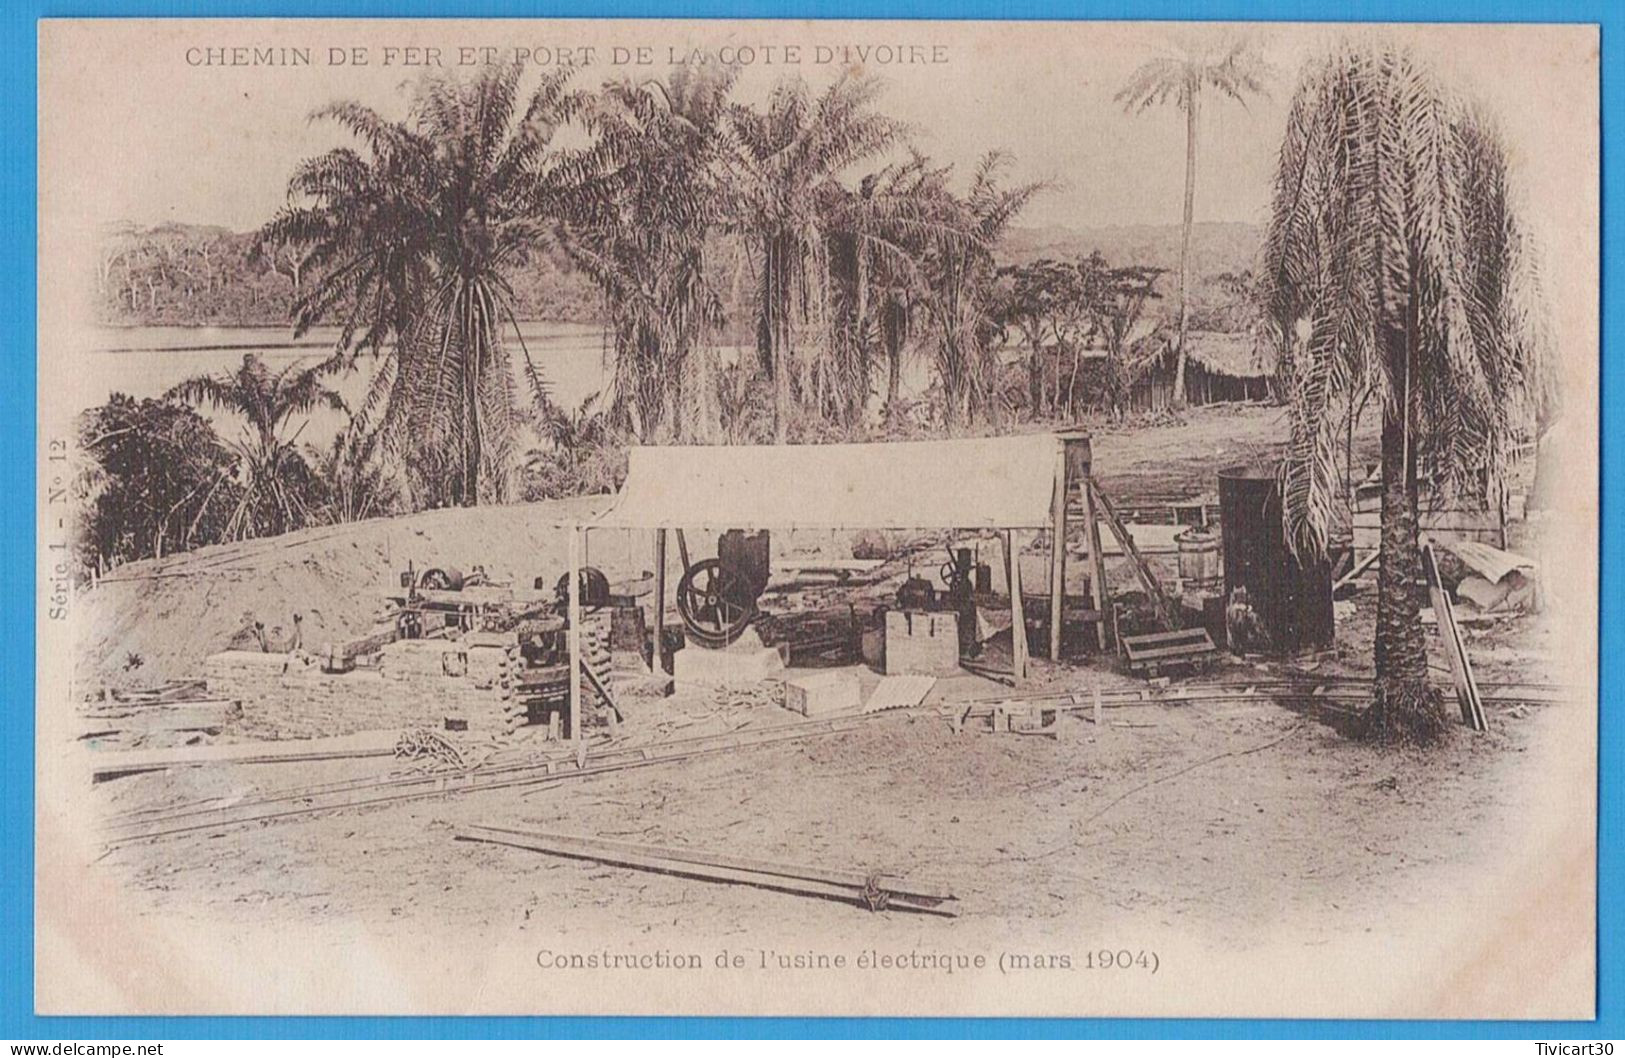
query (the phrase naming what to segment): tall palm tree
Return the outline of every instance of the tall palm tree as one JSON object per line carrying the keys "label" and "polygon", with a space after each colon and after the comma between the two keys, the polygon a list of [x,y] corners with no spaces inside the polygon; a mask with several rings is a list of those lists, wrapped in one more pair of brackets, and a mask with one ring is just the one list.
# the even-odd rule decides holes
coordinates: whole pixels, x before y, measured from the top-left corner
{"label": "tall palm tree", "polygon": [[1170,103],[1186,116],[1186,150],[1177,315],[1177,344],[1173,399],[1176,407],[1186,403],[1187,330],[1190,257],[1194,215],[1199,117],[1203,92],[1209,89],[1246,106],[1248,98],[1264,92],[1269,69],[1244,39],[1237,38],[1208,43],[1195,43],[1149,60],[1138,68],[1114,98],[1131,114]]}
{"label": "tall palm tree", "polygon": [[[308,246],[306,268],[315,274],[293,303],[299,332],[321,321],[338,320],[341,351],[384,353],[371,402],[385,401],[382,423],[393,446],[405,453],[425,502],[473,504],[506,496],[517,416],[513,371],[504,331],[517,326],[507,273],[549,242],[551,217],[536,193],[566,94],[567,70],[547,75],[519,112],[520,65],[489,67],[470,81],[439,75],[420,82],[407,119],[396,123],[357,103],[337,103],[317,111],[312,118],[334,121],[360,141],[362,149],[338,148],[302,162],[288,182],[289,204],[259,232],[260,244]],[[520,338],[526,376],[540,401],[539,380]]]}
{"label": "tall palm tree", "polygon": [[909,159],[864,176],[855,189],[831,194],[826,240],[830,313],[821,356],[815,363],[815,386],[824,409],[839,425],[851,427],[860,419],[872,391],[872,374],[877,361],[884,358],[888,366],[887,413],[895,414],[903,348],[909,334],[911,311],[924,278],[919,265],[933,246],[963,244],[975,238],[969,220],[945,186],[949,167],[934,168],[923,154],[911,150]]}
{"label": "tall palm tree", "polygon": [[872,108],[881,86],[877,80],[844,75],[815,98],[800,79],[781,80],[762,111],[740,104],[733,105],[731,125],[739,146],[735,176],[740,213],[739,228],[756,243],[759,259],[757,347],[774,385],[774,438],[779,444],[786,440],[792,394],[792,370],[798,326],[809,322],[825,338],[830,321],[828,241],[834,215],[851,204],[837,177],[851,166],[878,156],[897,143],[905,127]]}
{"label": "tall palm tree", "polygon": [[1043,181],[1007,186],[1002,178],[1009,159],[1001,152],[990,152],[978,162],[968,194],[958,201],[961,228],[969,233],[969,238],[950,237],[934,239],[923,263],[926,291],[923,303],[935,343],[935,368],[944,395],[944,420],[950,427],[982,416],[990,408],[996,381],[990,346],[997,329],[993,296],[997,270],[993,252],[1004,232],[1031,200],[1048,186]]}
{"label": "tall palm tree", "polygon": [[296,445],[303,423],[288,437],[283,432],[291,419],[323,407],[340,411],[346,407],[341,396],[325,384],[325,376],[336,366],[331,359],[307,368],[298,360],[274,372],[256,355],[247,353],[235,371],[218,375],[199,375],[181,382],[168,392],[165,398],[207,405],[239,415],[247,422],[242,438],[226,443],[236,456],[238,499],[223,528],[227,540],[278,534],[303,526],[311,519],[314,483]]}
{"label": "tall palm tree", "polygon": [[1494,490],[1509,466],[1511,445],[1529,432],[1548,393],[1544,317],[1526,239],[1512,204],[1506,156],[1495,130],[1483,115],[1456,100],[1408,53],[1383,44],[1346,44],[1307,70],[1296,89],[1280,154],[1262,274],[1267,323],[1280,347],[1292,434],[1283,474],[1284,513],[1291,542],[1302,551],[1323,552],[1339,496],[1338,443],[1350,405],[1370,395],[1380,403],[1382,495],[1374,701],[1365,721],[1373,737],[1427,740],[1445,729],[1438,693],[1429,690],[1423,629],[1418,509],[1422,470],[1443,495]]}
{"label": "tall palm tree", "polygon": [[715,423],[715,351],[700,339],[722,322],[722,302],[706,275],[707,237],[726,215],[725,178],[730,145],[726,122],[733,73],[682,66],[666,81],[611,82],[595,95],[577,98],[570,115],[593,139],[589,145],[564,154],[552,177],[560,198],[574,203],[564,242],[567,253],[603,290],[614,344],[615,372],[612,401],[646,443],[668,429],[682,441],[707,440]]}

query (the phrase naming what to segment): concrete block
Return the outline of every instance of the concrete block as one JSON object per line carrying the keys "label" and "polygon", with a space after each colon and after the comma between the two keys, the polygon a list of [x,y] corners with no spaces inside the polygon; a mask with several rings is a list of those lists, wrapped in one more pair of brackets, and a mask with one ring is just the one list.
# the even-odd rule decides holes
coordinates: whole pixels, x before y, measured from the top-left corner
{"label": "concrete block", "polygon": [[957,614],[951,612],[895,611],[886,613],[885,670],[886,675],[911,674],[950,676],[960,671]]}
{"label": "concrete block", "polygon": [[786,660],[779,649],[758,646],[741,649],[739,643],[722,650],[711,650],[691,644],[676,652],[673,659],[673,679],[678,686],[691,685],[711,686],[756,683],[775,677],[784,671]]}
{"label": "concrete block", "polygon": [[795,678],[786,682],[786,708],[809,717],[817,717],[857,711],[861,704],[859,683],[854,673],[843,671],[830,671]]}

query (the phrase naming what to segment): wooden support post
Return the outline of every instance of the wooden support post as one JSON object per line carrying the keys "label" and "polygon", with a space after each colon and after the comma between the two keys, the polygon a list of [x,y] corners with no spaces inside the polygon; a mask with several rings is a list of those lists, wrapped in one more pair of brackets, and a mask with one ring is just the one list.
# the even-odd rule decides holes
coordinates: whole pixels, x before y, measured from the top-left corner
{"label": "wooden support post", "polygon": [[1011,636],[1012,670],[1016,685],[1020,686],[1026,678],[1028,651],[1020,574],[1018,544],[1013,530],[1006,530],[1003,535],[1008,585],[1011,602],[1012,630]]}
{"label": "wooden support post", "polygon": [[575,747],[578,766],[585,766],[586,744],[583,720],[581,685],[583,678],[583,645],[580,576],[582,556],[582,530],[578,527],[571,527],[569,542],[569,558],[568,601],[570,673],[568,691],[568,700],[570,731]]}
{"label": "wooden support post", "polygon": [[685,535],[683,529],[676,529],[676,536],[680,560],[684,575],[688,573],[690,569],[690,557]]}
{"label": "wooden support post", "polygon": [[1069,478],[1064,446],[1057,445],[1052,502],[1052,521],[1051,530],[1049,659],[1054,662],[1060,661],[1064,603],[1068,489]]}
{"label": "wooden support post", "polygon": [[1112,619],[1108,607],[1106,587],[1106,570],[1097,514],[1095,509],[1092,484],[1089,478],[1085,477],[1080,490],[1083,498],[1088,546],[1092,563],[1091,588],[1092,605],[1100,616],[1096,624],[1097,642],[1100,649],[1104,651],[1108,645],[1108,621]]}
{"label": "wooden support post", "polygon": [[663,660],[663,639],[665,608],[667,593],[666,574],[667,550],[667,529],[655,529],[655,577],[652,619],[654,644],[651,660],[651,670],[657,674],[666,673]]}

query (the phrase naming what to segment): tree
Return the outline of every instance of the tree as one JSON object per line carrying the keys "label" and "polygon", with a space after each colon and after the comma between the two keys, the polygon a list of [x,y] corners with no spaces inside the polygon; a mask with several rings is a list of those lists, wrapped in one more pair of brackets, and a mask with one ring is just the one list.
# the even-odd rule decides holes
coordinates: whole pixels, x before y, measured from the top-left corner
{"label": "tree", "polygon": [[594,142],[565,156],[554,173],[559,196],[575,203],[564,239],[565,251],[603,290],[615,354],[614,390],[610,402],[645,442],[656,441],[668,427],[680,441],[707,440],[715,423],[716,353],[700,339],[722,323],[722,302],[706,276],[707,236],[726,214],[727,96],[734,74],[682,66],[665,82],[610,82],[596,95],[578,98],[571,113]]}
{"label": "tree", "polygon": [[[1090,317],[1084,300],[1079,268],[1075,264],[1045,258],[1018,266],[999,268],[999,287],[994,319],[1003,326],[1015,328],[1028,348],[1028,399],[1034,417],[1053,415],[1060,406],[1060,371],[1063,360],[1071,359],[1075,384],[1077,358],[1089,328]],[[1055,349],[1053,355],[1046,351],[1046,341]]]}
{"label": "tree", "polygon": [[774,438],[778,444],[786,440],[793,387],[791,375],[797,329],[808,321],[827,338],[830,316],[828,242],[833,216],[849,203],[837,177],[849,167],[877,156],[894,145],[904,130],[900,123],[872,109],[881,86],[879,81],[843,75],[815,99],[800,79],[781,80],[762,112],[738,103],[731,108],[731,127],[739,145],[734,176],[741,216],[737,226],[756,243],[759,258],[757,350],[774,384]]}
{"label": "tree", "polygon": [[320,487],[322,519],[330,523],[347,523],[393,513],[399,504],[398,488],[384,464],[381,431],[368,423],[365,415],[357,414],[351,417],[345,428],[336,434],[325,449],[307,445],[310,462]]}
{"label": "tree", "polygon": [[1496,131],[1483,115],[1452,96],[1410,54],[1389,45],[1347,44],[1306,70],[1295,92],[1280,153],[1261,278],[1268,326],[1280,349],[1292,433],[1283,473],[1284,514],[1290,539],[1301,552],[1323,553],[1339,493],[1337,451],[1349,406],[1369,394],[1381,404],[1381,533],[1373,705],[1365,715],[1366,732],[1375,738],[1429,740],[1446,729],[1439,695],[1430,689],[1420,610],[1423,596],[1418,514],[1422,469],[1442,497],[1497,488],[1510,463],[1511,446],[1530,431],[1547,392],[1545,319],[1527,242],[1512,202],[1507,160]]}
{"label": "tree", "polygon": [[1197,141],[1201,101],[1204,91],[1210,89],[1246,106],[1248,97],[1264,92],[1268,69],[1244,39],[1221,39],[1215,44],[1194,44],[1167,55],[1157,56],[1141,65],[1114,98],[1133,114],[1171,102],[1186,118],[1186,150],[1177,316],[1177,340],[1173,403],[1180,408],[1186,401],[1187,326],[1191,246],[1197,166]]}
{"label": "tree", "polygon": [[234,373],[195,376],[170,389],[165,399],[208,405],[239,415],[247,422],[243,437],[226,445],[235,454],[238,496],[224,524],[224,537],[234,539],[281,534],[309,523],[316,500],[316,482],[298,450],[297,439],[303,423],[288,437],[282,433],[291,418],[322,407],[342,411],[346,407],[340,395],[325,385],[324,378],[335,366],[331,360],[306,368],[297,360],[274,372],[256,355],[247,353]]}
{"label": "tree", "polygon": [[78,553],[85,568],[103,570],[120,563],[167,554],[224,539],[226,516],[235,497],[231,473],[235,461],[206,419],[192,409],[170,401],[141,399],[115,392],[106,403],[83,412],[78,423],[79,450],[84,460],[75,477],[75,494],[79,502]]}
{"label": "tree", "polygon": [[[547,75],[519,114],[519,64],[491,67],[469,81],[442,74],[421,81],[406,121],[394,122],[357,103],[335,103],[312,117],[335,122],[359,140],[365,153],[346,146],[304,161],[289,180],[289,204],[259,232],[262,244],[307,246],[304,283],[293,305],[298,332],[331,317],[340,321],[339,349],[353,357],[367,351],[384,356],[369,403],[385,401],[382,424],[393,447],[403,451],[424,502],[472,504],[506,497],[519,413],[505,330],[518,330],[508,273],[550,242],[553,202],[537,197],[566,94],[567,70]],[[519,337],[532,398],[541,401],[540,380]]]}
{"label": "tree", "polygon": [[[1142,359],[1149,350],[1164,348],[1160,326],[1147,334],[1137,334],[1147,303],[1161,297],[1154,288],[1166,270],[1152,266],[1136,265],[1117,267],[1111,265],[1097,252],[1079,262],[1077,269],[1080,303],[1090,322],[1092,335],[1104,345],[1106,352],[1106,393],[1114,413],[1120,413],[1128,396],[1132,363]],[[1068,404],[1073,399],[1069,387]]]}
{"label": "tree", "polygon": [[969,238],[947,235],[934,239],[922,263],[925,280],[924,306],[935,337],[937,374],[943,390],[945,422],[950,426],[979,418],[989,409],[995,383],[990,347],[995,331],[993,288],[997,273],[993,250],[1006,229],[1033,198],[1047,187],[1042,181],[1007,187],[1001,178],[1009,160],[1002,152],[991,152],[983,157],[974,172],[968,195],[957,202],[961,219],[956,228],[969,233]]}

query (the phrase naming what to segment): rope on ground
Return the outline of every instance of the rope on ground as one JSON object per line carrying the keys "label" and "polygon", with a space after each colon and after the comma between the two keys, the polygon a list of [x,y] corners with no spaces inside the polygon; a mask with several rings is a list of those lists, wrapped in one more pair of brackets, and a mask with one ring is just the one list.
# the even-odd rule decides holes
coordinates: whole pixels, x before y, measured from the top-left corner
{"label": "rope on ground", "polygon": [[1173,772],[1150,780],[1130,789],[1114,799],[1082,822],[1084,827],[1089,826],[1128,798],[1151,787],[1177,778],[1223,759],[1248,755],[1266,750],[1286,741],[1301,731],[1307,725],[1298,723],[1279,737],[1245,749],[1223,752],[1188,765]]}

